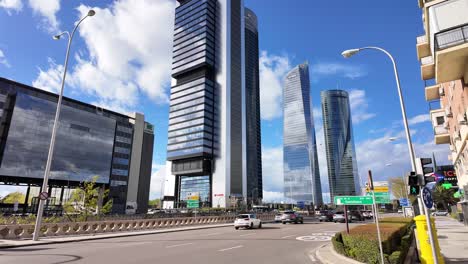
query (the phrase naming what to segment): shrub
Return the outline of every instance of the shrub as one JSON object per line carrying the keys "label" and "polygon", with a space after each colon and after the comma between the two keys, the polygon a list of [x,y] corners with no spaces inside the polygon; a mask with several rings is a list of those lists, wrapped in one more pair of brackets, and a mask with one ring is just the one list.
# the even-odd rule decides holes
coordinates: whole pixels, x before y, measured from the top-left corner
{"label": "shrub", "polygon": [[342,238],[342,234],[340,233],[336,233],[334,237],[332,239],[332,243],[334,248],[336,252],[342,255],[346,255],[346,254]]}
{"label": "shrub", "polygon": [[401,255],[402,255],[401,251],[396,251],[392,253],[388,258],[388,259],[390,263],[391,264],[397,264],[402,263],[400,259],[401,259]]}

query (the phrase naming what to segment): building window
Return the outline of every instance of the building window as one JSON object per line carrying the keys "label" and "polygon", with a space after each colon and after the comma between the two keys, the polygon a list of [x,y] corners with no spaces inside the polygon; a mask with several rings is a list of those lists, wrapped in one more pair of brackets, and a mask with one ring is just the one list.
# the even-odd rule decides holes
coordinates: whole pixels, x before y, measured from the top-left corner
{"label": "building window", "polygon": [[112,169],[112,174],[115,175],[124,176],[128,176],[128,170],[116,169]]}
{"label": "building window", "polygon": [[437,125],[443,125],[445,121],[445,118],[442,116],[438,116],[437,118],[436,116],[436,121]]}

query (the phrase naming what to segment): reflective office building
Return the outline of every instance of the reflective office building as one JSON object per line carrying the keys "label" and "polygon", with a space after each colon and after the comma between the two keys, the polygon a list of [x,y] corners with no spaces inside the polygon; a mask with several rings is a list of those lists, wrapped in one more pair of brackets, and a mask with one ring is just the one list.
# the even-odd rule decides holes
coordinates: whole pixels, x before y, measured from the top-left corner
{"label": "reflective office building", "polygon": [[323,122],[325,141],[327,162],[331,201],[333,202],[335,196],[346,195],[360,195],[360,185],[354,144],[352,124],[352,117],[351,113],[348,92],[340,90],[321,91],[321,98],[323,118]]}
{"label": "reflective office building", "polygon": [[175,15],[172,74],[173,82],[171,89],[167,152],[167,176],[164,188],[164,208],[187,207],[188,201],[198,196],[200,206],[225,207],[247,199],[247,138],[246,125],[247,121],[245,72],[246,68],[245,51],[245,12],[242,0],[178,0]]}
{"label": "reflective office building", "polygon": [[[61,189],[61,198],[65,188],[73,188],[85,181],[89,181],[95,177],[98,184],[110,189],[110,197],[113,201],[113,213],[125,213],[126,202],[131,201],[140,205],[138,212],[146,212],[149,193],[154,135],[152,125],[144,122],[144,117],[141,113],[130,117],[64,97],[58,127],[49,183],[49,193],[54,189]],[[0,183],[9,184],[22,184],[30,186],[41,186],[45,168],[57,104],[58,95],[5,79],[0,78],[0,110],[1,122],[0,131],[1,135],[0,148]]]}
{"label": "reflective office building", "polygon": [[323,203],[317,153],[316,140],[311,101],[310,90],[309,70],[308,63],[304,63],[294,68],[286,75],[285,79],[283,95],[284,101],[284,111],[283,115],[284,123],[284,127],[283,131],[284,135],[283,157],[284,167],[284,191],[285,197],[295,202],[303,202],[309,204],[319,205]]}

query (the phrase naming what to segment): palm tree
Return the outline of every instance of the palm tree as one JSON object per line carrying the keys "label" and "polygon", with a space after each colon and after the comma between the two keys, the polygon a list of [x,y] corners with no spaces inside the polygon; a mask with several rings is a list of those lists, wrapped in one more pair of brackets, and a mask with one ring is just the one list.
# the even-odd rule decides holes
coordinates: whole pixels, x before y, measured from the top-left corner
{"label": "palm tree", "polygon": [[456,205],[459,200],[459,199],[454,197],[454,195],[456,191],[453,189],[446,189],[442,186],[438,184],[435,188],[432,193],[434,201],[436,208],[440,208],[441,207],[445,210],[451,211],[450,210],[449,206]]}

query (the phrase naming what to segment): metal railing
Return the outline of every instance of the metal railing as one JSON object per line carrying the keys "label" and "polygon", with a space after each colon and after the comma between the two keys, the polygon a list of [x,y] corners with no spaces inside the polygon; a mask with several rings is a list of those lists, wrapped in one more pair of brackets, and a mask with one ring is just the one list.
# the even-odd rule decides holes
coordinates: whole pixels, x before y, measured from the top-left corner
{"label": "metal railing", "polygon": [[435,47],[436,51],[446,49],[454,46],[459,45],[466,43],[468,43],[468,24],[463,24],[465,25],[461,25],[447,29],[441,31],[435,34]]}

